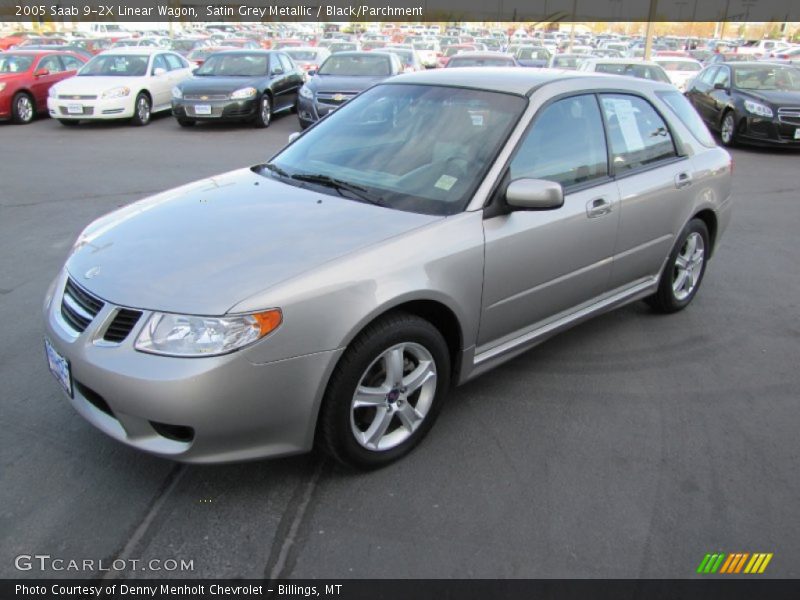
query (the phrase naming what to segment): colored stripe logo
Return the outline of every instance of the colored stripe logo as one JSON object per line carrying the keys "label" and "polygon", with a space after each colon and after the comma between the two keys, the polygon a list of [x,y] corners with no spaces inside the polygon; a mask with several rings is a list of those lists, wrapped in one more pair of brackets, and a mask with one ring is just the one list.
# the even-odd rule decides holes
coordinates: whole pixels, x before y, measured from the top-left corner
{"label": "colored stripe logo", "polygon": [[704,556],[696,571],[699,574],[759,574],[764,573],[773,556],[773,553],[732,553],[728,554],[724,553],[709,553]]}

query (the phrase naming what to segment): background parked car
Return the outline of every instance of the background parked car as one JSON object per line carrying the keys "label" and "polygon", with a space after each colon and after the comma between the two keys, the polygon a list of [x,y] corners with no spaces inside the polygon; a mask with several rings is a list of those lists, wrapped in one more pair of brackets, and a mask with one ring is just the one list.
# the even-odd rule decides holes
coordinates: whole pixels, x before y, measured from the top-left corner
{"label": "background parked car", "polygon": [[301,127],[304,129],[341,106],[364,90],[385,79],[401,73],[403,69],[399,58],[391,52],[375,51],[365,52],[345,52],[331,55],[323,64],[314,76],[300,89],[298,103],[298,116]]}
{"label": "background parked car", "polygon": [[175,52],[158,49],[137,47],[109,50],[94,57],[75,76],[60,82],[51,87],[48,99],[49,114],[65,125],[74,125],[83,120],[131,119],[133,125],[145,125],[149,123],[152,112],[171,110],[171,89],[190,75],[190,62]]}
{"label": "background parked car", "polygon": [[588,58],[580,64],[578,70],[585,71],[628,76],[667,83],[671,83],[670,79],[662,67],[653,62],[644,61],[633,59]]}
{"label": "background parked car", "polygon": [[740,62],[706,67],[691,83],[686,95],[697,111],[710,128],[719,132],[723,145],[732,146],[740,142],[761,145],[800,147],[800,70],[790,66],[760,62]]}
{"label": "background parked car", "polygon": [[202,65],[209,56],[217,52],[221,52],[231,50],[235,50],[236,48],[228,46],[203,46],[191,51],[186,57],[189,62],[192,63],[198,67]]}
{"label": "background parked car", "polygon": [[305,46],[299,47],[287,47],[284,51],[305,73],[316,72],[319,68],[330,55],[330,51],[324,48]]}
{"label": "background parked car", "polygon": [[550,68],[573,70],[576,70],[581,62],[582,61],[589,57],[584,55],[574,54],[556,54],[551,57],[547,65]]}
{"label": "background parked car", "polygon": [[690,58],[656,56],[652,61],[663,68],[672,83],[681,91],[685,91],[688,82],[698,74],[703,68],[700,62]]}
{"label": "background parked car", "polygon": [[75,53],[46,50],[15,50],[0,53],[0,119],[10,119],[17,124],[26,124],[32,121],[38,113],[46,113],[48,93],[51,86],[75,74],[86,62],[86,58]]}
{"label": "background parked car", "polygon": [[547,49],[541,46],[521,46],[516,51],[514,55],[517,61],[521,66],[542,68],[546,67],[550,58],[551,54]]}
{"label": "background parked car", "polygon": [[258,128],[268,127],[275,112],[295,109],[298,91],[303,84],[304,74],[284,52],[261,50],[233,50],[215,53],[207,58],[203,65],[194,72],[194,76],[178,84],[172,91],[172,112],[182,127],[194,126],[197,121],[210,120],[228,120],[251,121]]}
{"label": "background parked car", "polygon": [[425,70],[425,68],[417,52],[413,48],[406,46],[401,46],[393,45],[385,47],[384,51],[394,54],[398,57],[402,65],[402,72],[412,72]]}

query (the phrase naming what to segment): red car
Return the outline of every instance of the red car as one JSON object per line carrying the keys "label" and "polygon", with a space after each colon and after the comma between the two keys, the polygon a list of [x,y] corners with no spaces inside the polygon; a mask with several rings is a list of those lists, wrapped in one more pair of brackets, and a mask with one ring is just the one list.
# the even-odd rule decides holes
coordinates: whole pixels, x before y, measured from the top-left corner
{"label": "red car", "polygon": [[47,115],[47,99],[49,90],[52,85],[75,74],[87,60],[83,57],[70,52],[31,50],[15,50],[0,54],[0,120],[11,119],[14,123],[25,124],[31,122],[39,111]]}
{"label": "red car", "polygon": [[35,34],[28,32],[16,32],[8,35],[4,37],[0,37],[0,50],[7,50],[13,46],[16,46],[23,42],[30,37],[36,37]]}
{"label": "red car", "polygon": [[450,58],[460,52],[473,51],[477,51],[477,47],[471,44],[458,44],[454,45],[449,45],[442,49],[442,53],[437,57],[438,67],[446,67],[446,66]]}

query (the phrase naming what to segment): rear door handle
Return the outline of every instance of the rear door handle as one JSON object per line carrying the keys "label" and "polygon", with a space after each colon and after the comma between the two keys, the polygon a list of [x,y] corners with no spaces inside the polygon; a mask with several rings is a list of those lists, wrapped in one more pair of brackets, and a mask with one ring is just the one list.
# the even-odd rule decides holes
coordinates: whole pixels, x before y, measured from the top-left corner
{"label": "rear door handle", "polygon": [[590,201],[586,204],[586,210],[588,218],[596,218],[609,213],[612,211],[612,204],[604,198],[598,198]]}
{"label": "rear door handle", "polygon": [[676,188],[680,189],[688,186],[692,184],[692,175],[687,172],[680,172],[675,177],[675,184]]}

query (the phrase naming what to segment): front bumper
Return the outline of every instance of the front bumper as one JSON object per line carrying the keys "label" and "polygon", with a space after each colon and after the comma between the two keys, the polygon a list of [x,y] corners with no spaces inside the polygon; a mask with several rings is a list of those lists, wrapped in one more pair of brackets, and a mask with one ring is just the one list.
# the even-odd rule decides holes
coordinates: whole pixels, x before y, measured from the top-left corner
{"label": "front bumper", "polygon": [[3,120],[11,118],[11,111],[12,97],[13,95],[9,92],[11,91],[8,87],[0,93],[0,119],[4,119]]}
{"label": "front bumper", "polygon": [[[125,97],[104,99],[88,97],[75,97],[67,95],[56,97],[49,96],[47,100],[48,112],[52,118],[64,120],[93,120],[98,119],[102,120],[130,118],[134,117],[134,109],[135,97],[129,94]],[[80,112],[76,112],[79,107]]]}
{"label": "front bumper", "polygon": [[[255,117],[259,105],[257,97],[244,100],[232,100],[228,99],[218,100],[200,100],[178,99],[172,98],[172,112],[175,117],[180,119],[217,121],[224,120],[245,120]],[[198,112],[198,107],[206,107],[206,111],[210,110],[209,114]]]}
{"label": "front bumper", "polygon": [[315,94],[314,98],[309,99],[298,95],[298,117],[304,124],[309,125],[314,123],[339,108],[351,98],[349,97],[341,101],[332,100],[328,102],[322,100]]}
{"label": "front bumper", "polygon": [[737,135],[741,142],[755,145],[800,148],[800,136],[800,132],[800,119],[780,121],[779,117],[768,118],[753,116],[747,116],[740,120]]}
{"label": "front bumper", "polygon": [[65,270],[55,281],[44,310],[46,335],[55,350],[69,361],[74,391],[69,401],[77,412],[101,431],[130,446],[163,457],[189,463],[217,463],[293,454],[310,450],[313,444],[317,413],[328,378],[343,349],[323,352],[262,364],[252,362],[246,349],[222,356],[203,358],[179,358],[153,355],[136,351],[132,344],[149,315],[146,310],[137,325],[122,343],[110,344],[98,341],[98,333],[117,308],[106,303],[84,332],[76,335],[61,316],[61,304],[67,275]]}

